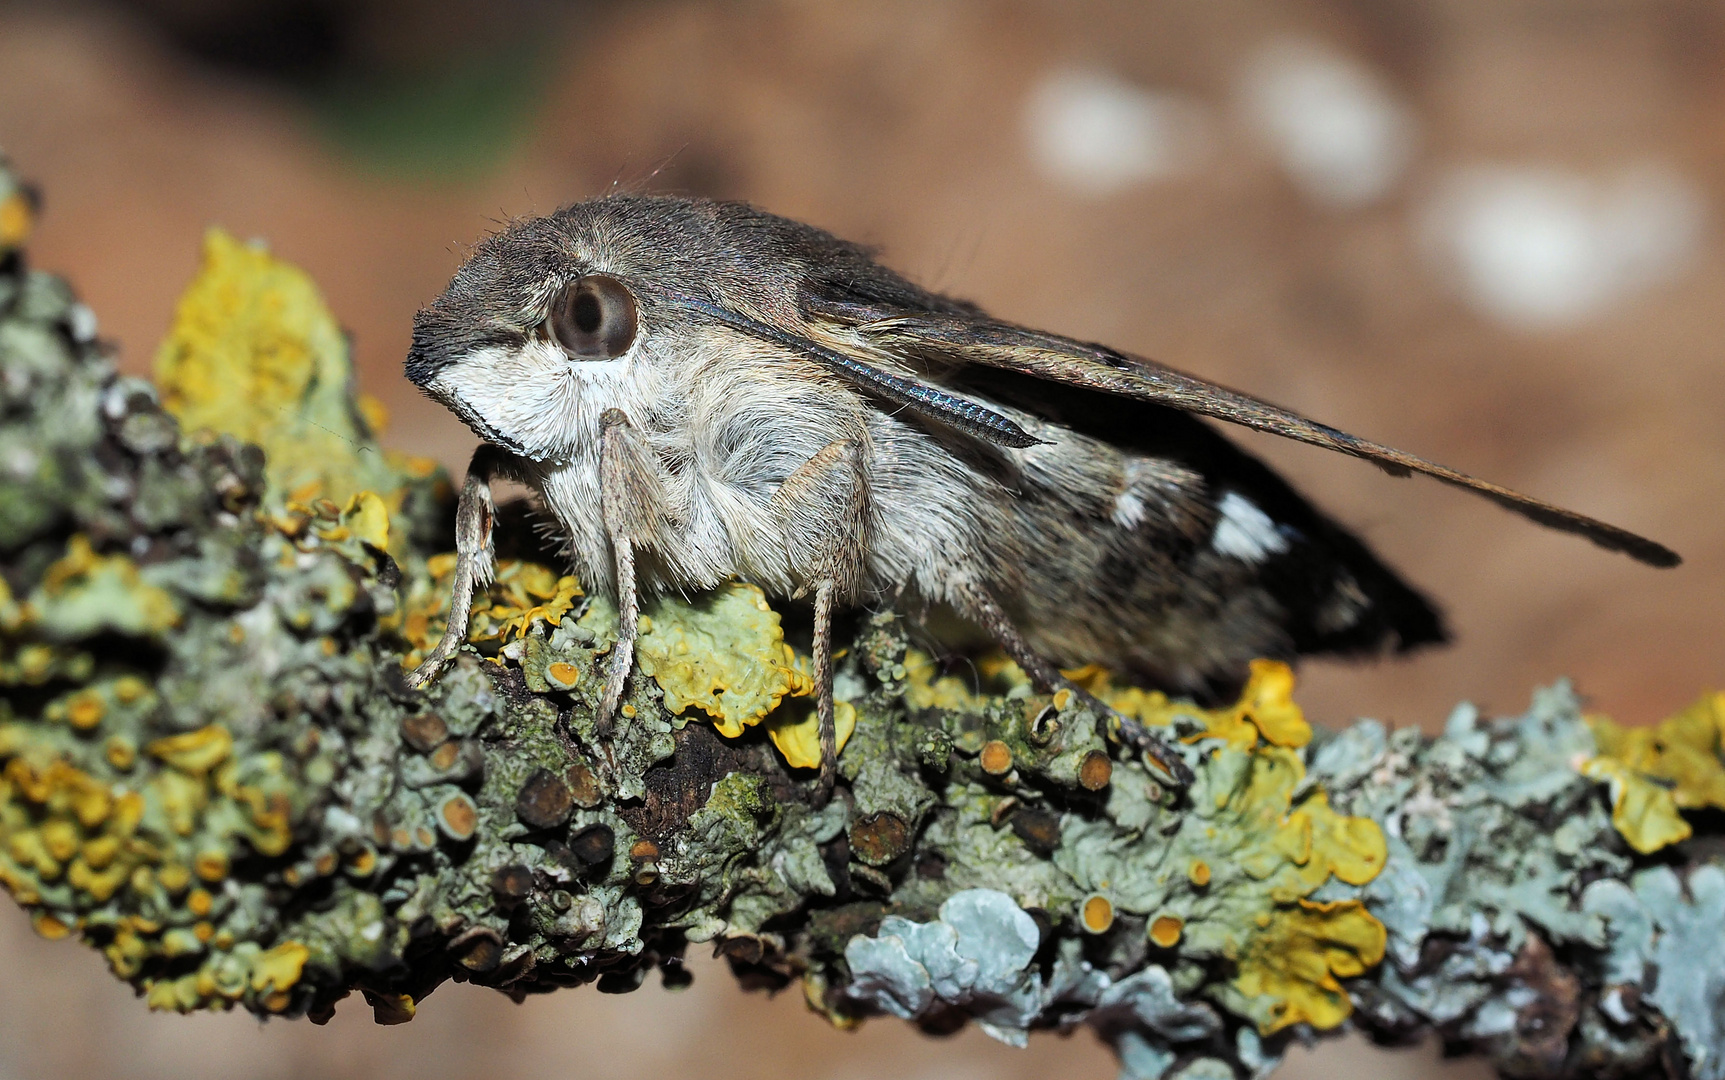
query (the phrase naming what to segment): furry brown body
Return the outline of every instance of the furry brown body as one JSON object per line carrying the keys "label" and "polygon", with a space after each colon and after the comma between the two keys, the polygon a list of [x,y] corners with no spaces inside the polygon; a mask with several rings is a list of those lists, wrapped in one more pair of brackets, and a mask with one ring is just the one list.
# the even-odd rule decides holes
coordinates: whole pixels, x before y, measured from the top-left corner
{"label": "furry brown body", "polygon": [[[738,575],[779,596],[815,596],[819,655],[834,606],[904,600],[947,603],[994,635],[1043,684],[1060,680],[1054,666],[1097,662],[1166,689],[1203,692],[1237,683],[1251,657],[1401,649],[1444,638],[1440,619],[1425,600],[1267,469],[1187,412],[1206,413],[1470,487],[1534,518],[1657,563],[1676,559],[1656,544],[1111,350],[995,322],[972,306],[921,290],[829,234],[737,204],[618,195],[517,224],[481,243],[442,296],[418,315],[407,374],[498,449],[478,456],[465,492],[461,543],[469,589],[488,572],[490,477],[507,474],[532,486],[568,538],[573,565],[589,586],[619,594],[629,646],[638,591],[704,588]],[[428,679],[461,642],[452,634],[419,676]],[[629,670],[623,648],[606,702],[613,707]]]}

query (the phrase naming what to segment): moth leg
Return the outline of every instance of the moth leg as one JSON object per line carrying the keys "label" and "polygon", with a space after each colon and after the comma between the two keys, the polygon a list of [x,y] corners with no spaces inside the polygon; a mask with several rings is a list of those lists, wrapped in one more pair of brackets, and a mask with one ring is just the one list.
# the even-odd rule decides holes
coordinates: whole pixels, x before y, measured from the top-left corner
{"label": "moth leg", "polygon": [[651,448],[620,409],[607,409],[601,417],[601,443],[600,468],[602,516],[613,550],[619,618],[619,627],[599,705],[595,726],[601,739],[609,735],[633,665],[639,626],[639,601],[635,570],[635,548],[651,542],[664,503]]}
{"label": "moth leg", "polygon": [[824,808],[830,799],[836,783],[837,744],[831,648],[831,624],[835,585],[834,581],[828,577],[817,584],[814,597],[814,622],[813,661],[816,683],[816,697],[821,757],[818,786],[813,803],[816,809]]}
{"label": "moth leg", "polygon": [[459,498],[456,519],[456,564],[449,618],[442,639],[421,664],[405,678],[408,685],[418,690],[426,687],[451,663],[467,639],[473,597],[476,591],[490,583],[493,571],[492,531],[495,509],[490,485],[494,478],[510,478],[515,472],[508,454],[494,446],[485,443],[476,450],[470,462]]}
{"label": "moth leg", "polygon": [[853,597],[858,592],[866,545],[867,486],[862,446],[854,439],[838,439],[827,445],[785,479],[770,501],[770,509],[784,526],[798,564],[813,568],[813,583],[798,594],[814,593],[813,662],[821,754],[820,775],[814,805],[825,806],[836,784],[837,737],[833,694],[832,615],[837,600]]}
{"label": "moth leg", "polygon": [[1116,711],[1064,677],[1056,666],[1034,651],[1007,615],[985,588],[975,583],[967,583],[961,590],[961,613],[984,629],[1025,672],[1039,689],[1047,693],[1060,688],[1072,692],[1103,716],[1107,734],[1110,738],[1148,756],[1180,788],[1188,787],[1194,779],[1192,772],[1164,738],[1137,721]]}

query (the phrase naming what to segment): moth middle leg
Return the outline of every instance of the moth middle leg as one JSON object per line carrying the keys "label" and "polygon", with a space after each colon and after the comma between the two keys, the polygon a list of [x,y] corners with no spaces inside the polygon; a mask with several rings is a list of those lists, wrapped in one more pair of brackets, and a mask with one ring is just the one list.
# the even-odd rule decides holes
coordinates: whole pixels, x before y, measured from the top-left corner
{"label": "moth middle leg", "polygon": [[836,782],[837,737],[833,695],[832,618],[835,605],[857,595],[866,556],[868,488],[863,447],[857,439],[841,438],[829,443],[785,479],[770,500],[770,510],[787,534],[795,563],[807,571],[809,583],[798,595],[814,594],[813,662],[821,752],[820,774],[816,805],[826,805]]}
{"label": "moth middle leg", "polygon": [[959,588],[958,603],[961,613],[987,632],[1042,692],[1067,689],[1088,703],[1102,715],[1112,738],[1146,755],[1181,788],[1189,786],[1194,778],[1192,771],[1164,739],[1139,722],[1118,712],[1068,680],[1055,665],[1035,651],[986,588],[975,582],[967,582]]}

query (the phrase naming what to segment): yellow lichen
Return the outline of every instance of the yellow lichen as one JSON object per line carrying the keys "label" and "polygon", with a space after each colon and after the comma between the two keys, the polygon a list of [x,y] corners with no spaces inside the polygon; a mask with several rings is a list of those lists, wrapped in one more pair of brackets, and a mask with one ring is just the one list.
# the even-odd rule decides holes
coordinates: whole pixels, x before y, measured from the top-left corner
{"label": "yellow lichen", "polygon": [[1581,764],[1582,774],[1610,784],[1614,825],[1636,851],[1647,854],[1689,837],[1693,831],[1678,811],[1689,809],[1725,809],[1725,762],[1720,757],[1725,734],[1725,692],[1712,692],[1654,727],[1625,728],[1602,716],[1588,716],[1587,720],[1599,753]]}
{"label": "yellow lichen", "polygon": [[156,354],[156,377],[164,405],[188,431],[209,428],[264,447],[270,487],[282,493],[316,483],[324,495],[340,502],[362,490],[389,491],[397,486],[381,456],[364,445],[370,436],[352,402],[347,341],[313,281],[301,270],[272,256],[260,245],[243,243],[218,228],[206,233],[201,270],[178,301],[173,325]]}
{"label": "yellow lichen", "polygon": [[[319,531],[332,544],[356,537],[401,559],[409,556],[404,530],[389,531],[387,515],[401,510],[409,490],[429,478],[442,498],[447,489],[436,462],[380,449],[374,439],[387,419],[379,402],[352,392],[353,373],[346,338],[309,276],[256,245],[242,243],[218,229],[206,233],[202,268],[180,298],[172,327],[157,352],[156,374],[164,405],[188,431],[210,430],[259,444],[266,452],[266,476],[274,507],[295,503],[304,511],[320,500],[332,501],[338,520]],[[314,515],[292,513],[274,515],[276,525],[291,536],[302,535]]]}
{"label": "yellow lichen", "polygon": [[[821,763],[818,717],[811,700],[801,708],[782,707],[766,721],[766,733],[790,766],[798,768],[817,768]],[[841,749],[848,741],[856,726],[856,711],[849,702],[834,701],[836,744]]]}
{"label": "yellow lichen", "polygon": [[136,762],[137,752],[135,744],[127,737],[116,734],[108,739],[105,745],[105,756],[113,767],[123,772],[132,769]]}
{"label": "yellow lichen", "polygon": [[[1327,793],[1319,791],[1306,800],[1290,817],[1290,821],[1310,822],[1310,865],[1322,867],[1326,874],[1318,874],[1317,883],[1321,884],[1327,873],[1349,884],[1362,885],[1374,879],[1384,866],[1387,858],[1387,843],[1381,828],[1371,819],[1338,814],[1330,807]],[[1297,827],[1308,828],[1303,822]]]}
{"label": "yellow lichen", "polygon": [[372,491],[361,491],[351,496],[342,512],[342,527],[348,529],[355,538],[380,550],[387,550],[389,546],[390,530],[389,512],[383,499]]}
{"label": "yellow lichen", "polygon": [[1599,756],[1584,761],[1579,770],[1587,777],[1608,783],[1611,797],[1613,826],[1637,852],[1649,854],[1690,837],[1693,829],[1682,816],[1673,790],[1637,772],[1614,758]]}
{"label": "yellow lichen", "polygon": [[412,995],[383,993],[367,989],[363,991],[368,1003],[372,1005],[374,1012],[374,1020],[377,1024],[388,1026],[410,1022],[416,1014],[416,1002]]}
{"label": "yellow lichen", "polygon": [[[258,1002],[289,984],[273,978],[269,990],[249,990],[253,959],[267,956],[274,976],[298,975],[290,953],[265,954],[221,923],[233,912],[218,884],[227,877],[236,839],[248,839],[261,854],[281,854],[291,842],[291,805],[279,755],[267,752],[236,761],[231,734],[217,725],[152,741],[147,752],[163,765],[140,778],[135,789],[111,783],[78,767],[64,743],[19,724],[0,728],[0,884],[33,911],[38,926],[51,933],[87,932],[121,978],[140,978],[153,1007],[180,1010],[227,1006],[249,992]],[[103,684],[103,700],[130,708],[154,696],[117,680]],[[145,976],[151,963],[178,963],[187,957],[200,961],[195,973],[158,981]],[[87,752],[112,760],[116,743],[111,739]],[[136,752],[129,747],[118,756],[136,769]]]}
{"label": "yellow lichen", "polygon": [[[711,717],[718,732],[729,739],[739,737],[750,727],[766,722],[768,736],[793,767],[819,766],[818,722],[811,705],[814,686],[808,659],[785,642],[779,616],[757,586],[734,581],[691,602],[664,596],[648,606],[642,616],[635,657],[642,672],[654,678],[663,691],[665,708],[675,714],[695,709]],[[614,637],[617,614],[608,602],[597,598],[582,617],[581,624],[603,639]],[[847,702],[834,702],[837,746],[842,751],[855,726],[855,711]]]}
{"label": "yellow lichen", "polygon": [[251,984],[253,991],[288,990],[299,981],[305,964],[310,956],[309,948],[299,942],[289,941],[281,944],[259,955],[252,965]]}
{"label": "yellow lichen", "polygon": [[35,214],[31,201],[23,190],[13,190],[0,199],[0,252],[7,252],[23,246],[27,241],[34,226]]}
{"label": "yellow lichen", "polygon": [[387,430],[390,420],[388,409],[380,399],[368,393],[358,393],[355,398],[355,405],[369,433],[374,436],[381,436]]}
{"label": "yellow lichen", "polygon": [[1168,698],[1164,693],[1131,687],[1115,687],[1108,672],[1094,665],[1064,673],[1119,712],[1153,726],[1169,726],[1182,716],[1199,722],[1204,730],[1188,737],[1188,742],[1203,738],[1221,738],[1243,749],[1249,749],[1261,738],[1272,745],[1296,750],[1309,742],[1313,732],[1300,707],[1291,699],[1296,677],[1285,662],[1258,659],[1251,662],[1249,679],[1236,703],[1224,709],[1204,709],[1190,703]]}
{"label": "yellow lichen", "polygon": [[1335,1028],[1351,1014],[1352,1003],[1337,979],[1360,975],[1383,959],[1387,937],[1385,927],[1355,899],[1324,903],[1301,899],[1297,905],[1278,907],[1235,959],[1239,970],[1232,984],[1247,1000],[1249,1013],[1263,1036],[1301,1021],[1320,1029]]}
{"label": "yellow lichen", "polygon": [[970,711],[980,708],[984,700],[964,679],[952,675],[938,676],[938,666],[932,657],[915,649],[909,649],[904,659],[905,679],[904,701],[913,709],[940,709]]}
{"label": "yellow lichen", "polygon": [[[514,560],[499,561],[491,584],[473,599],[468,640],[488,653],[513,639],[524,637],[536,622],[555,627],[576,605],[583,592],[574,576],[560,575],[538,563]],[[410,647],[403,657],[403,668],[415,668],[436,645],[447,623],[456,559],[452,552],[427,559],[430,581],[407,598],[399,630]]]}
{"label": "yellow lichen", "polygon": [[0,634],[12,635],[17,633],[34,617],[27,604],[18,601],[14,596],[9,585],[4,578],[0,576]]}
{"label": "yellow lichen", "polygon": [[233,738],[226,728],[219,725],[210,725],[197,730],[155,740],[146,747],[150,754],[179,771],[200,776],[207,773],[229,757],[233,749]]}

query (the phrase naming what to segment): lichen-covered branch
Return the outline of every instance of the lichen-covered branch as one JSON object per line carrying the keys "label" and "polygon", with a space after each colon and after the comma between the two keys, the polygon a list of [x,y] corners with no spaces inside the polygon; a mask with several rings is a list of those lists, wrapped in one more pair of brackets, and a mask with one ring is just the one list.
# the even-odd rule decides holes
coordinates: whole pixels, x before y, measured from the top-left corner
{"label": "lichen-covered branch", "polygon": [[[48,937],[80,935],[158,1010],[229,1008],[323,1020],[356,989],[382,1022],[401,1022],[443,980],[471,981],[520,996],[591,982],[627,991],[652,974],[677,983],[688,948],[714,948],[751,987],[800,986],[811,1007],[840,1026],[888,1013],[943,1031],[973,1020],[1010,1043],[1037,1029],[1089,1024],[1116,1048],[1128,1077],[1263,1075],[1290,1039],[1359,1025],[1389,1042],[1435,1033],[1519,1076],[1725,1076],[1725,868],[1720,855],[1725,697],[1711,696],[1655,732],[1627,732],[1583,715],[1564,685],[1540,692],[1526,717],[1488,721],[1461,707],[1438,739],[1365,722],[1337,734],[1312,730],[1293,701],[1290,671],[1260,662],[1237,706],[1205,711],[1083,671],[1073,676],[1120,711],[1171,729],[1198,780],[1183,792],[1098,734],[1097,717],[1072,695],[1038,696],[1011,665],[984,657],[960,679],[917,650],[897,616],[854,614],[839,657],[840,789],[820,808],[802,619],[744,584],[648,608],[621,722],[608,740],[592,724],[615,615],[541,553],[515,551],[475,610],[473,648],[429,694],[410,692],[401,675],[446,619],[449,486],[438,469],[378,451],[379,411],[352,398],[344,343],[309,280],[265,254],[215,234],[158,362],[158,384],[118,377],[66,285],[23,264],[32,206],[0,166],[0,881]],[[531,521],[499,530],[531,543]]]}

